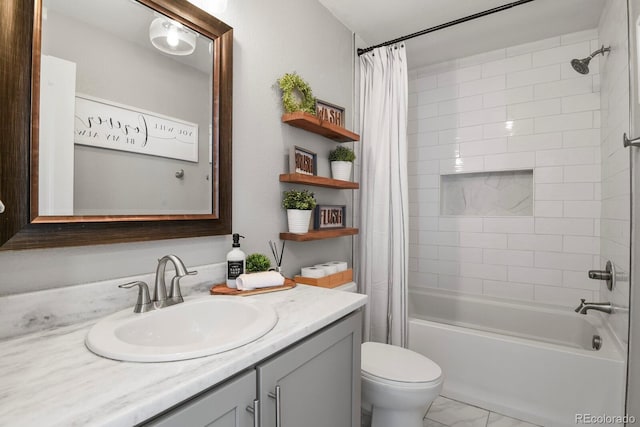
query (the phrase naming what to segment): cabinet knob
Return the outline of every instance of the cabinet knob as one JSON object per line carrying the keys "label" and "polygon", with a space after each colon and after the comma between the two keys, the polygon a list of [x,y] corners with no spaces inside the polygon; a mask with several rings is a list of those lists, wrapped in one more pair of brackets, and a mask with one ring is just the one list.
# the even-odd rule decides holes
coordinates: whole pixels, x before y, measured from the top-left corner
{"label": "cabinet knob", "polygon": [[3,214],[5,210],[5,206],[1,200],[0,201],[0,215],[2,212]]}

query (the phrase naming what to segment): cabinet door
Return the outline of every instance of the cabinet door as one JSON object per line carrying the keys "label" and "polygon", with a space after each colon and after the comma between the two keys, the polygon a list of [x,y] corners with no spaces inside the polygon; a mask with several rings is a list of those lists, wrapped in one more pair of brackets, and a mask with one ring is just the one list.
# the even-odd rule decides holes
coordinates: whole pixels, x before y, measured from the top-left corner
{"label": "cabinet door", "polygon": [[[358,311],[261,365],[257,368],[262,427],[360,427],[360,356],[361,334],[361,315]],[[279,405],[279,423],[276,425],[276,414]],[[280,395],[277,403],[275,395]]]}
{"label": "cabinet door", "polygon": [[143,426],[180,427],[198,427],[202,426],[215,427],[254,427],[253,416],[246,407],[252,407],[256,392],[256,372],[252,370],[247,373],[235,378],[224,384],[191,400],[147,423]]}

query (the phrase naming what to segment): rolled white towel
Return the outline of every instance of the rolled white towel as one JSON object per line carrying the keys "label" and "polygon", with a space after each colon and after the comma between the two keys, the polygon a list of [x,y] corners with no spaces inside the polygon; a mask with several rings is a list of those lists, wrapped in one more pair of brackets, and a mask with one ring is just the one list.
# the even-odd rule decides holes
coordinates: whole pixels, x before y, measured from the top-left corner
{"label": "rolled white towel", "polygon": [[320,278],[325,276],[325,270],[321,268],[315,267],[305,267],[301,268],[301,276],[305,277],[316,278]]}
{"label": "rolled white towel", "polygon": [[273,271],[266,272],[262,272],[247,274],[241,274],[236,279],[237,288],[240,290],[250,290],[268,287],[279,286],[284,285],[285,279],[280,273]]}

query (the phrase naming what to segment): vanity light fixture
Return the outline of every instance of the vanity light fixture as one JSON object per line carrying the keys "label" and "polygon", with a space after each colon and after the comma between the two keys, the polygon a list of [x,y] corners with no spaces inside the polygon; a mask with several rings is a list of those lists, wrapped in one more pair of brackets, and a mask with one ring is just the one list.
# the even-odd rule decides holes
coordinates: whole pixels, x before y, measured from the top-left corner
{"label": "vanity light fixture", "polygon": [[196,34],[186,28],[180,23],[164,17],[159,17],[153,20],[149,28],[149,35],[152,45],[159,50],[167,54],[183,56],[192,54],[196,46]]}

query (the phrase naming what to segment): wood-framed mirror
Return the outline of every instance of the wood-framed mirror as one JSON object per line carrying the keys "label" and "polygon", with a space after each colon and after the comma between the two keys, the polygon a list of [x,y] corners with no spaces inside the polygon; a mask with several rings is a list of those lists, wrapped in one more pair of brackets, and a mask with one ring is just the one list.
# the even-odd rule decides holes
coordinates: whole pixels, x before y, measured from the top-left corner
{"label": "wood-framed mirror", "polygon": [[0,113],[7,125],[0,126],[0,198],[6,209],[0,216],[0,250],[10,250],[114,243],[231,234],[232,28],[184,0],[80,0],[70,8],[70,0],[8,0],[0,6],[0,42],[5,53],[0,57],[0,73],[7,77],[2,81]]}

